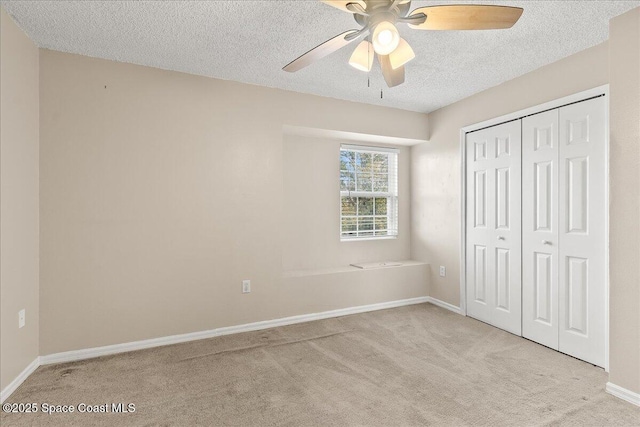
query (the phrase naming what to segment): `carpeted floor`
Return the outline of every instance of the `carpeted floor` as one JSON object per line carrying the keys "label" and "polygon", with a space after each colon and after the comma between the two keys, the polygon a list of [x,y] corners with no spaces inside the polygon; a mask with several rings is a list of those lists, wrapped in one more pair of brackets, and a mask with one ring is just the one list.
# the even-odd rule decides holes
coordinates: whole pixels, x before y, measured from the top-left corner
{"label": "carpeted floor", "polygon": [[462,317],[430,304],[417,305],[217,338],[71,363],[40,367],[7,401],[76,405],[82,403],[97,405],[118,402],[135,404],[135,413],[69,414],[1,414],[0,423],[3,427],[19,425],[104,426],[135,425],[224,425],[249,426],[376,425],[380,426],[443,425],[539,426],[543,425],[598,426],[640,426],[640,409],[605,393],[606,374],[603,370],[469,318]]}

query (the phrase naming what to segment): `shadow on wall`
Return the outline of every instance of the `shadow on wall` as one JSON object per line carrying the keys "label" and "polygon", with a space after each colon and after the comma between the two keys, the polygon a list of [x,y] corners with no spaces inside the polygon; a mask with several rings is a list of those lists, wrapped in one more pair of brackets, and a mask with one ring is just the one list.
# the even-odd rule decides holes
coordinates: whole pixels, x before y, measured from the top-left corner
{"label": "shadow on wall", "polygon": [[[411,254],[413,259],[429,263],[432,267],[430,271],[430,296],[459,307],[459,264],[460,236],[459,230],[460,206],[459,192],[460,180],[460,168],[457,153],[460,141],[453,141],[445,146],[431,141],[411,147],[411,185],[412,189],[411,208],[412,227]],[[446,276],[442,278],[439,274],[439,266],[446,266]],[[450,231],[456,230],[455,234]]]}

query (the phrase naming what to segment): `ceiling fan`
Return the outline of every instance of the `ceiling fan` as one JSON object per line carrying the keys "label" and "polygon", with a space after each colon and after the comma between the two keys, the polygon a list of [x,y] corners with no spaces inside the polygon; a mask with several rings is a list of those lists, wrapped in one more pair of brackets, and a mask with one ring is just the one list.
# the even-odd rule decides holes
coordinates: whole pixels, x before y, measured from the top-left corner
{"label": "ceiling fan", "polygon": [[358,45],[349,60],[349,64],[355,68],[367,72],[371,70],[376,53],[385,81],[390,88],[402,84],[405,79],[404,65],[415,57],[413,49],[399,34],[396,24],[407,24],[410,28],[424,30],[471,30],[504,29],[512,27],[522,15],[523,8],[489,5],[444,5],[420,7],[410,12],[411,0],[321,0],[322,2],[352,14],[355,20],[362,28],[346,31],[317,46],[283,67],[284,71],[295,72],[355,41],[363,36],[369,36]]}

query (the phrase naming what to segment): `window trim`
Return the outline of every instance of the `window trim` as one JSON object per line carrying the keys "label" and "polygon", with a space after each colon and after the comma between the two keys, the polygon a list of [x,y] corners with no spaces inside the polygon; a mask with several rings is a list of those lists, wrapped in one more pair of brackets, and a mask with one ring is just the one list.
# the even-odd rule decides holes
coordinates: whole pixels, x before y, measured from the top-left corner
{"label": "window trim", "polygon": [[[388,165],[388,177],[395,176],[395,180],[392,183],[395,187],[393,191],[382,192],[352,191],[346,191],[340,190],[339,195],[340,202],[339,203],[340,214],[338,231],[341,243],[342,242],[381,240],[388,240],[397,239],[399,234],[399,175],[398,171],[399,167],[399,160],[400,148],[388,147],[367,146],[347,144],[340,144],[340,151],[351,151],[359,153],[390,154],[395,154],[395,162]],[[346,237],[342,231],[342,198],[349,196],[357,197],[386,198],[391,199],[391,203],[388,204],[387,211],[387,220],[393,220],[395,223],[395,234]]]}

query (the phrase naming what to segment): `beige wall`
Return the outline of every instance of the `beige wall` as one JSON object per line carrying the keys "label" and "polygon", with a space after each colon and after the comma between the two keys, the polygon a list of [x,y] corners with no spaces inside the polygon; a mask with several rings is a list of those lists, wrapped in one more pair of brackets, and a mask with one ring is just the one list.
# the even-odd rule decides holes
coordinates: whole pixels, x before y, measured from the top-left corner
{"label": "beige wall", "polygon": [[[639,60],[638,9],[612,21],[612,40],[429,114],[429,129],[426,115],[353,103],[49,51],[40,52],[40,230],[40,294],[41,314],[40,355],[169,335],[317,311],[426,295],[459,305],[459,128],[609,82],[609,47],[611,51],[611,177],[612,383],[640,392],[640,276],[638,240],[640,153],[638,149]],[[38,143],[38,51],[2,11],[2,388],[38,354],[38,225]],[[326,198],[336,189],[322,183],[317,171],[340,142],[283,135],[283,124],[431,141],[403,151],[409,161],[410,178],[400,193],[410,195],[410,207],[402,200],[400,239],[389,241],[342,244],[319,233],[304,242],[292,232],[291,195],[299,187],[286,163],[313,151],[313,168],[298,167]],[[301,277],[283,274],[294,269],[334,267],[352,262],[411,258],[432,263],[432,273],[422,265],[409,266],[393,277],[390,269],[382,272],[316,274]],[[304,208],[311,221],[335,236],[338,197],[328,209]],[[17,309],[27,307],[27,328],[17,331]],[[252,279],[252,294],[240,294],[240,280]],[[447,278],[437,276],[437,265],[447,266]],[[33,274],[19,276],[16,267]],[[19,261],[6,260],[20,254]]]}
{"label": "beige wall", "polygon": [[[412,216],[412,258],[431,263],[430,296],[458,306],[460,301],[460,167],[460,128],[608,83],[608,45],[604,43],[571,56],[448,106],[429,114],[430,137],[428,142],[412,147],[411,160]],[[443,278],[438,276],[438,268],[441,264],[447,268],[447,275]]]}
{"label": "beige wall", "polygon": [[[39,187],[38,180],[39,132],[38,120],[39,112],[39,56],[38,49],[16,25],[4,10],[0,10],[0,215],[0,390],[4,388],[39,355],[38,248]],[[26,309],[26,326],[18,329],[18,311]]]}
{"label": "beige wall", "polygon": [[[428,130],[426,115],[301,94],[44,50],[40,58],[41,122],[41,355],[52,353],[203,330],[303,313],[314,308],[298,296],[320,294],[324,291],[293,284],[283,285],[283,256],[285,237],[284,201],[283,124],[387,136],[426,139]],[[388,295],[403,299],[415,296],[415,285],[399,283],[393,293],[374,296],[378,301]],[[310,220],[326,224],[339,213],[332,209],[318,210]],[[345,307],[339,291],[322,301],[325,309]],[[371,296],[345,291],[356,296],[347,302],[357,305],[371,303]],[[241,294],[241,279],[252,279],[252,293]],[[397,257],[405,257],[407,248],[398,248]]]}
{"label": "beige wall", "polygon": [[397,239],[367,241],[341,242],[339,237],[340,223],[340,185],[338,179],[327,179],[331,177],[339,177],[339,152],[341,143],[366,145],[366,142],[341,141],[333,139],[304,137],[293,135],[285,135],[284,146],[284,214],[285,218],[283,264],[283,270],[314,269],[343,266],[358,262],[396,261],[410,259],[410,147],[399,147],[398,168],[399,231]]}
{"label": "beige wall", "polygon": [[610,375],[610,382],[640,394],[640,109],[640,7],[611,20],[610,31],[610,156]]}

